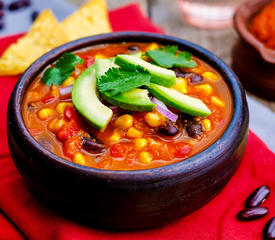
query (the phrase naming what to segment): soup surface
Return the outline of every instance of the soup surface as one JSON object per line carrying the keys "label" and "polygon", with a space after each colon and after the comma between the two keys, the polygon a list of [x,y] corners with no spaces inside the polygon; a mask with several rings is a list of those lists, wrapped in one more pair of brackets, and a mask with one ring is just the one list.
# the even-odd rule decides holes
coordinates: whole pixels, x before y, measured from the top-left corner
{"label": "soup surface", "polygon": [[[123,68],[119,73],[125,84],[120,84],[107,92],[100,92],[96,89],[93,100],[89,100],[91,96],[85,96],[91,89],[85,88],[78,92],[85,80],[90,81],[89,68],[93,74],[94,64],[105,59],[112,61],[119,53],[129,55],[151,63],[149,67],[158,65],[163,59],[162,57],[157,64],[151,57],[163,52],[154,51],[163,47],[155,43],[132,43],[101,44],[72,53],[79,58],[84,59],[74,65],[72,72],[61,84],[50,84],[46,81],[51,79],[52,75],[61,64],[56,63],[48,68],[54,69],[50,74],[44,71],[35,79],[26,92],[22,107],[23,118],[30,133],[43,147],[61,157],[75,163],[96,168],[118,170],[132,170],[152,168],[162,166],[181,161],[202,151],[217,140],[225,130],[231,119],[233,104],[231,93],[227,85],[219,73],[209,65],[193,56],[191,61],[185,54],[189,67],[166,67],[162,74],[176,75],[171,86],[159,87],[157,79],[153,79],[154,74],[143,69],[126,70],[122,74]],[[142,99],[135,102],[135,106],[130,106],[134,111],[128,109],[130,102],[119,103],[114,106],[114,101],[108,99],[115,99],[110,92],[139,81],[146,81],[150,78],[151,84],[136,87],[142,94],[149,92],[146,106]],[[137,71],[137,75],[144,76],[138,79],[134,75],[133,80],[127,82],[126,75],[133,76],[126,71]],[[97,89],[99,83],[102,91],[106,85],[96,71],[97,77]],[[96,107],[97,97],[100,101],[99,108],[93,117],[88,115]],[[103,127],[106,116],[111,110],[110,118]],[[165,94],[154,91],[153,85],[158,89],[162,89]],[[60,77],[57,73],[52,80],[56,81]],[[189,96],[186,103],[182,96]],[[173,57],[179,56],[179,50]],[[180,106],[174,105],[178,100]],[[84,101],[84,109],[80,108]],[[145,54],[150,50],[152,54]],[[84,79],[86,73],[89,78]],[[149,112],[148,108],[153,106]],[[118,67],[113,63],[114,68]],[[170,94],[170,90],[175,91]],[[119,62],[115,59],[115,63]]]}

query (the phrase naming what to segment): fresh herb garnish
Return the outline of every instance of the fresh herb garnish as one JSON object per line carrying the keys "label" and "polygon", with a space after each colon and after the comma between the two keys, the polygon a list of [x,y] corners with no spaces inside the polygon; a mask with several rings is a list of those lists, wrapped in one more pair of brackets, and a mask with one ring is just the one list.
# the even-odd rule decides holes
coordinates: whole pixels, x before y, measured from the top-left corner
{"label": "fresh herb garnish", "polygon": [[177,53],[178,51],[178,47],[174,45],[169,47],[169,45],[164,48],[160,48],[155,50],[150,50],[146,52],[146,55],[159,65],[159,66],[169,68],[175,67],[179,67],[192,68],[197,66],[197,65],[195,61],[190,58],[192,58],[192,54],[188,52],[183,51],[178,54]]}
{"label": "fresh herb garnish", "polygon": [[45,71],[42,78],[42,82],[46,84],[46,85],[50,85],[53,84],[58,85],[62,84],[64,80],[65,80],[72,74],[75,69],[75,65],[77,64],[81,64],[85,61],[73,53],[64,53],[58,60],[55,65],[56,66],[50,68]]}
{"label": "fresh herb garnish", "polygon": [[102,76],[97,80],[97,87],[99,91],[99,92],[104,93],[111,97],[121,93],[123,93],[136,88],[143,86],[149,86],[150,81],[151,77],[151,74],[143,68],[139,66],[136,66],[129,64],[125,65],[124,65],[119,68],[111,68]]}

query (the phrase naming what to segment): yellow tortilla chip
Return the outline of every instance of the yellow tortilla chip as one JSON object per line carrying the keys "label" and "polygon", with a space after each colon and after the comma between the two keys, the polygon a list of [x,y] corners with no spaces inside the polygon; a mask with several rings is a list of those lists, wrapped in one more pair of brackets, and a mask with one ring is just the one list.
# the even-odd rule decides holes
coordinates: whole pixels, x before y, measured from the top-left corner
{"label": "yellow tortilla chip", "polygon": [[77,11],[70,16],[65,19],[60,25],[61,29],[66,35],[69,41],[70,41],[84,37],[104,33],[112,32],[108,16],[107,8],[106,4],[106,0],[91,0],[85,4]]}
{"label": "yellow tortilla chip", "polygon": [[37,18],[33,24],[29,32],[15,43],[10,45],[0,58],[0,76],[16,75],[21,73],[26,70],[26,68],[38,58],[46,52],[53,48],[55,44],[52,39],[54,31],[59,25],[58,21],[50,10],[44,10]]}

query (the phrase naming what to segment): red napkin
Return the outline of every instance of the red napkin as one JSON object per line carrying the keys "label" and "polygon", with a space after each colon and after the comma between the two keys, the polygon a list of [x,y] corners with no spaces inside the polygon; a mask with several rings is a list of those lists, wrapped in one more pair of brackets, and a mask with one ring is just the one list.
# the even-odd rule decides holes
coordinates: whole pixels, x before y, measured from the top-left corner
{"label": "red napkin", "polygon": [[[263,226],[268,219],[275,215],[275,156],[265,145],[262,141],[251,132],[249,134],[248,143],[240,167],[224,190],[211,202],[196,212],[162,227],[150,230],[133,232],[113,232],[94,229],[76,223],[57,215],[39,202],[28,191],[23,180],[15,168],[9,154],[6,139],[6,111],[8,98],[18,77],[0,77],[0,114],[1,118],[0,131],[0,207],[5,214],[0,215],[0,240],[23,240],[22,234],[32,240],[106,240],[110,239],[123,240],[153,240],[157,239],[186,240],[256,240],[261,239]],[[246,198],[253,190],[261,184],[267,184],[272,188],[272,193],[263,205],[269,208],[268,216],[258,220],[249,222],[238,222],[235,217],[237,212],[242,209]],[[134,30],[158,32],[161,31],[142,15],[137,5],[132,4],[109,13],[114,31],[125,30]],[[17,39],[18,35],[0,39],[0,54],[9,44]]]}

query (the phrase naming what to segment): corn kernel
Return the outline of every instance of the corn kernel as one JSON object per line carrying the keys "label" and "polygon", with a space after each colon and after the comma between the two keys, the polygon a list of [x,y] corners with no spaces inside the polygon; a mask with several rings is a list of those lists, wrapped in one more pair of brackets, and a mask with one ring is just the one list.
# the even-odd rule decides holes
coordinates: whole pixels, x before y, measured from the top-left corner
{"label": "corn kernel", "polygon": [[120,128],[124,130],[126,130],[132,126],[133,124],[133,118],[132,116],[128,114],[125,114],[121,116],[115,121],[115,125]]}
{"label": "corn kernel", "polygon": [[48,129],[53,132],[56,132],[62,128],[65,123],[65,120],[63,119],[58,119],[56,118],[50,122],[48,126]]}
{"label": "corn kernel", "polygon": [[59,92],[58,88],[59,90],[58,86],[54,85],[52,85],[51,90],[52,95],[57,98],[58,96],[59,98]]}
{"label": "corn kernel", "polygon": [[65,102],[61,102],[57,105],[56,110],[57,112],[61,114],[63,114],[67,106],[69,106],[73,107],[73,105],[74,104]]}
{"label": "corn kernel", "polygon": [[115,143],[119,142],[120,138],[121,140],[121,136],[118,132],[114,132],[110,137],[109,140],[110,142]]}
{"label": "corn kernel", "polygon": [[146,164],[150,164],[152,160],[152,157],[149,152],[145,151],[143,151],[139,153],[138,158],[140,162]]}
{"label": "corn kernel", "polygon": [[140,150],[144,148],[148,145],[148,141],[144,138],[137,138],[137,140],[136,138],[134,142],[135,146],[135,149]]}
{"label": "corn kernel", "polygon": [[225,103],[217,97],[213,96],[211,99],[211,102],[215,105],[220,107],[224,107],[225,105]]}
{"label": "corn kernel", "polygon": [[211,121],[208,119],[203,119],[202,122],[205,130],[207,131],[211,130]]}
{"label": "corn kernel", "polygon": [[157,127],[161,125],[162,125],[164,119],[162,119],[160,115],[158,113],[154,112],[150,112],[145,115],[145,120],[149,126],[150,125],[152,127]]}
{"label": "corn kernel", "polygon": [[105,59],[106,57],[104,55],[100,54],[96,54],[94,58],[97,59]]}
{"label": "corn kernel", "polygon": [[50,108],[45,108],[41,109],[38,113],[38,115],[41,120],[45,120],[50,117],[54,114],[54,110]]}
{"label": "corn kernel", "polygon": [[73,155],[72,160],[73,162],[80,165],[86,165],[86,162],[85,157],[82,153],[78,152],[77,152]]}
{"label": "corn kernel", "polygon": [[218,79],[218,77],[215,73],[211,72],[204,72],[202,75],[202,77],[211,81],[217,81]]}
{"label": "corn kernel", "polygon": [[130,127],[127,132],[127,136],[133,138],[137,138],[142,137],[143,133],[135,128],[134,127]]}
{"label": "corn kernel", "polygon": [[154,42],[152,43],[148,46],[146,50],[148,51],[151,50],[155,50],[160,48],[158,44]]}
{"label": "corn kernel", "polygon": [[71,75],[70,77],[69,77],[62,83],[62,87],[66,87],[71,85],[74,84],[75,80]]}
{"label": "corn kernel", "polygon": [[187,79],[179,77],[179,78],[176,79],[176,84],[175,82],[174,88],[178,91],[184,94],[187,94],[188,92],[188,90]]}
{"label": "corn kernel", "polygon": [[209,95],[213,92],[213,89],[211,85],[207,84],[203,84],[199,85],[196,85],[194,88],[198,91],[202,91]]}

